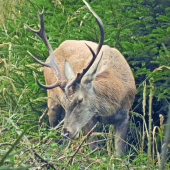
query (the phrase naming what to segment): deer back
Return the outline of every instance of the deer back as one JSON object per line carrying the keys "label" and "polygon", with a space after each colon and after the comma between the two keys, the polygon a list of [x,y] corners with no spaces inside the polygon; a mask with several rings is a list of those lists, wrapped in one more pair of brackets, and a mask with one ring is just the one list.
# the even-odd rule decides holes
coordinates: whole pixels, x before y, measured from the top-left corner
{"label": "deer back", "polygon": [[[121,108],[130,109],[132,103],[134,99],[135,87],[135,83],[133,75],[129,66],[123,55],[115,48],[111,48],[107,45],[103,45],[101,50],[98,56],[103,52],[103,56],[99,66],[99,69],[96,77],[93,83],[97,90],[96,93],[97,98],[107,99],[107,107],[111,107],[114,112]],[[65,58],[69,62],[75,73],[80,72],[88,63],[92,57],[90,52],[88,48],[85,43],[90,46],[94,51],[98,44],[88,41],[66,40],[54,51],[55,59],[61,71],[65,80],[64,69],[64,64]],[[53,84],[56,82],[56,78],[52,69],[48,67],[44,67],[44,72],[45,80],[47,85]],[[57,96],[61,100],[63,95],[63,91],[58,87],[49,90]],[[112,114],[112,112],[107,111],[106,115]],[[48,62],[50,58],[48,57],[46,62]],[[82,78],[82,82],[85,80]]]}

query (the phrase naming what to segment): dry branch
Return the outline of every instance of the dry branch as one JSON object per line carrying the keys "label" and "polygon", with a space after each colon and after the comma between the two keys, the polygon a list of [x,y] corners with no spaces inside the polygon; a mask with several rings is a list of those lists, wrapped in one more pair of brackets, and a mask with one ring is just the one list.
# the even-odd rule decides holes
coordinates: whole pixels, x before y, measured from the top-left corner
{"label": "dry branch", "polygon": [[103,139],[91,142],[84,144],[83,146],[91,145],[92,144],[101,142],[105,141],[112,140],[112,138],[106,138],[108,139]]}
{"label": "dry branch", "polygon": [[[54,169],[55,170],[56,170],[56,169],[53,164],[49,162],[42,157],[36,152],[34,151],[35,156],[37,156],[41,161],[42,162],[46,163],[48,165]],[[44,165],[43,164],[43,166],[44,166]]]}
{"label": "dry branch", "polygon": [[7,142],[5,143],[0,143],[0,147],[6,145],[13,145],[11,143]]}
{"label": "dry branch", "polygon": [[44,117],[47,115],[49,108],[46,108],[46,109],[43,113],[39,119],[39,126],[41,127]]}
{"label": "dry branch", "polygon": [[73,160],[74,157],[81,147],[84,142],[87,138],[92,132],[98,124],[98,121],[95,125],[87,134],[83,139],[79,146],[78,147],[75,152],[71,157],[68,162],[68,164],[71,164]]}

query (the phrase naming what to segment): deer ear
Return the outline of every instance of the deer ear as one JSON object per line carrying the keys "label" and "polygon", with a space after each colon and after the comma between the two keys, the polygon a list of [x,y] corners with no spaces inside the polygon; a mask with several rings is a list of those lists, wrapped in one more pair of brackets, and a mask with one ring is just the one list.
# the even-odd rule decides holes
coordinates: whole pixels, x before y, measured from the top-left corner
{"label": "deer ear", "polygon": [[83,84],[84,83],[91,83],[95,78],[97,74],[101,59],[102,59],[103,53],[102,51],[102,53],[98,59],[99,60],[95,60],[95,62],[93,64],[84,76]]}
{"label": "deer ear", "polygon": [[75,75],[75,74],[71,66],[67,60],[65,60],[64,67],[64,71],[65,77],[67,80],[67,81],[76,76]]}

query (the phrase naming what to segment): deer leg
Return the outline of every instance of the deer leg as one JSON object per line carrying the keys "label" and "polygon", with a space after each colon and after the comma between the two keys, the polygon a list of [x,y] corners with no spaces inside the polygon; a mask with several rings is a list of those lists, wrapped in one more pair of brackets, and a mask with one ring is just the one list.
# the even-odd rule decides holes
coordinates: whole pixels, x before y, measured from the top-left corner
{"label": "deer leg", "polygon": [[116,155],[121,155],[125,154],[125,143],[124,141],[126,140],[128,125],[128,118],[126,118],[126,119],[122,121],[118,121],[118,123],[116,123],[114,127],[115,129],[115,145]]}
{"label": "deer leg", "polygon": [[[53,103],[49,104],[48,108],[49,106],[49,110],[48,112],[50,127],[54,127],[60,122],[61,118],[61,117],[64,113],[64,111],[63,107],[59,104],[55,102],[55,104]],[[64,140],[54,140],[56,143],[61,144],[66,144],[66,141]]]}
{"label": "deer leg", "polygon": [[47,105],[48,104],[49,111],[48,112],[50,127],[54,127],[60,122],[61,118],[61,116],[64,112],[64,110],[60,103],[57,100],[59,99],[56,99],[56,93],[57,95],[56,91],[52,90],[47,90],[48,101]]}
{"label": "deer leg", "polygon": [[[85,129],[85,134],[86,134],[94,127],[97,122],[96,118],[94,117],[86,124]],[[93,142],[95,143],[89,144],[89,146],[91,150],[95,150],[98,146],[97,142],[94,142],[98,139],[94,136],[90,137],[89,135],[88,140],[90,143]],[[95,129],[94,128],[93,132],[97,131]]]}
{"label": "deer leg", "polygon": [[63,110],[62,106],[56,103],[54,105],[54,103],[50,105],[49,104],[49,109],[48,113],[49,119],[50,127],[55,127],[59,122],[61,120],[61,116],[63,112]]}

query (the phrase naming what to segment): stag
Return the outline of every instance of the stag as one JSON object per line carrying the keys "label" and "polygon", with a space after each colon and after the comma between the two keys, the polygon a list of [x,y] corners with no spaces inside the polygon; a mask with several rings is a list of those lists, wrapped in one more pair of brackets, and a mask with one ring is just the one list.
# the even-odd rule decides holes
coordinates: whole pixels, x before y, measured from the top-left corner
{"label": "stag", "polygon": [[48,101],[48,109],[49,121],[51,126],[56,126],[61,117],[61,113],[65,113],[64,124],[62,131],[62,135],[68,138],[72,139],[76,138],[83,127],[85,127],[86,133],[93,128],[97,121],[107,124],[113,124],[115,132],[115,146],[116,154],[121,156],[125,151],[125,141],[127,133],[129,111],[134,100],[136,88],[134,78],[130,68],[127,62],[121,53],[116,49],[103,44],[104,38],[104,31],[103,24],[99,16],[95,13],[87,2],[84,0],[83,1],[97,21],[100,31],[100,39],[98,45],[94,42],[88,41],[67,40],[60,44],[58,48],[53,51],[51,46],[47,39],[45,32],[43,15],[45,10],[43,9],[42,13],[38,13],[40,21],[40,28],[38,31],[33,29],[26,25],[31,31],[39,35],[45,44],[49,52],[49,56],[45,63],[36,58],[28,51],[32,58],[39,63],[44,66],[44,73],[46,85],[41,84],[37,79],[38,86],[47,89]]}

